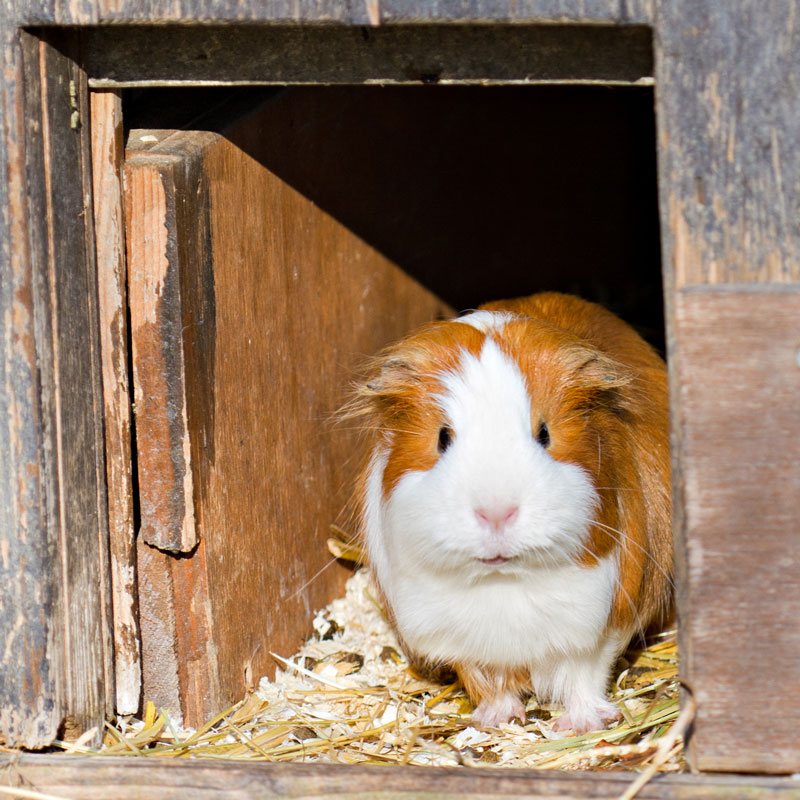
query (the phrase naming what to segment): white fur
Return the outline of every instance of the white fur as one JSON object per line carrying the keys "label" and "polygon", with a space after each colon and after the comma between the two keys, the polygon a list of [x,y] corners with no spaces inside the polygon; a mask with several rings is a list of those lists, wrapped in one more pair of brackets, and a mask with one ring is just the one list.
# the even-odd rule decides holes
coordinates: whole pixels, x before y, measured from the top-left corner
{"label": "white fur", "polygon": [[515,317],[511,312],[501,312],[482,310],[470,312],[452,320],[456,322],[469,325],[485,333],[501,329],[505,325]]}
{"label": "white fur", "polygon": [[[590,717],[602,702],[610,664],[622,645],[605,631],[619,570],[613,555],[590,568],[574,563],[589,533],[589,522],[598,499],[588,475],[579,466],[557,461],[533,438],[529,388],[517,366],[488,335],[479,358],[464,352],[458,371],[443,376],[444,394],[438,399],[455,434],[452,443],[431,470],[405,473],[387,499],[382,495],[382,477],[388,457],[388,447],[374,454],[367,483],[366,530],[370,560],[395,615],[400,633],[413,650],[433,661],[531,669],[534,687],[544,696],[567,701],[569,708]],[[517,518],[501,533],[489,531],[475,516],[474,508],[519,506]],[[479,561],[501,556],[512,559],[499,566],[489,566]],[[462,321],[490,312],[476,312]]]}

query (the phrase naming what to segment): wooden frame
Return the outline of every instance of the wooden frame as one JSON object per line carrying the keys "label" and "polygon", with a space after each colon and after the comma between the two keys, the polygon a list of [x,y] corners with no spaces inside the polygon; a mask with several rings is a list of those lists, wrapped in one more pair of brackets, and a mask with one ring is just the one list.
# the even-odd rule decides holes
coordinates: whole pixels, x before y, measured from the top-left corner
{"label": "wooden frame", "polygon": [[[324,798],[351,798],[362,794],[381,800],[410,800],[422,796],[453,800],[479,800],[487,797],[553,800],[587,800],[591,798],[618,798],[631,786],[630,773],[572,772],[421,767],[391,767],[391,782],[384,768],[354,765],[285,764],[281,765],[229,763],[156,759],[59,756],[25,756],[15,761],[0,757],[0,777],[5,783],[88,800],[103,800],[112,796],[121,800],[147,800],[155,794],[164,800],[180,800],[190,794],[200,800],[266,800],[282,796],[305,800]],[[792,779],[758,776],[661,774],[639,792],[639,800],[731,800],[736,797],[757,800],[798,800],[800,789]]]}
{"label": "wooden frame", "polygon": [[[662,232],[672,395],[680,630],[684,677],[699,701],[690,758],[697,769],[787,772],[799,770],[800,682],[800,574],[795,532],[800,526],[800,422],[795,411],[798,385],[796,322],[800,294],[799,167],[790,152],[800,127],[797,81],[800,29],[789,5],[768,13],[751,1],[691,0],[533,0],[515,5],[484,0],[448,7],[406,0],[353,4],[328,0],[305,4],[297,19],[295,3],[205,2],[18,2],[2,6],[3,85],[0,89],[0,250],[2,254],[0,390],[0,642],[0,733],[8,743],[38,747],[62,733],[98,726],[113,709],[106,480],[93,215],[87,118],[89,82],[113,87],[101,42],[136,34],[122,26],[114,36],[98,25],[173,22],[338,24],[343,29],[473,23],[648,26],[654,30]],[[221,52],[209,46],[179,77],[183,83],[209,80]],[[209,30],[190,26],[157,30],[158,36],[209,43]],[[753,691],[752,680],[767,653],[773,692]],[[592,63],[583,60],[572,75],[539,74],[538,80],[586,79]],[[422,66],[406,80],[441,80],[448,73]],[[739,718],[749,721],[746,743],[733,736]],[[751,353],[740,371],[729,368],[744,352]],[[707,350],[699,337],[713,337],[719,345]],[[741,452],[730,443],[744,430]],[[480,79],[480,63],[470,76],[451,79]],[[137,74],[128,72],[123,84],[136,83]],[[758,622],[743,629],[742,618]],[[776,791],[797,791],[784,783]]]}

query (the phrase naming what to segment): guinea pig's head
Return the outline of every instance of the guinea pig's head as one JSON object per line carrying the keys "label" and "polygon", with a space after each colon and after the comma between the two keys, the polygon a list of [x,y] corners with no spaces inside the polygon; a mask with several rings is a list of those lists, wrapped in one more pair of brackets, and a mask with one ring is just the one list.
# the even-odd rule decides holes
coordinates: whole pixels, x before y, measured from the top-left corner
{"label": "guinea pig's head", "polygon": [[471,579],[575,561],[591,556],[589,535],[604,479],[605,432],[615,415],[614,394],[630,380],[623,368],[579,338],[546,322],[501,312],[477,311],[460,319],[430,324],[388,349],[377,359],[356,403],[361,413],[368,415],[372,447],[361,490],[362,514],[370,559],[380,574],[407,570],[467,576]]}

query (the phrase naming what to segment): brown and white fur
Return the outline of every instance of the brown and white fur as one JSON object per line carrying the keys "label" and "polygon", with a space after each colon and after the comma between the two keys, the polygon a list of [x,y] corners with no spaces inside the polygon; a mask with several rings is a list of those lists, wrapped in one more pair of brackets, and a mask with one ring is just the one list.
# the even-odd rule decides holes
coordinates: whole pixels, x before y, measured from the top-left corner
{"label": "brown and white fur", "polygon": [[370,562],[397,630],[411,655],[428,664],[454,667],[476,707],[475,720],[491,726],[525,715],[522,699],[528,694],[566,706],[557,727],[581,731],[599,728],[619,715],[605,695],[611,667],[633,635],[664,620],[670,612],[672,563],[667,388],[665,363],[632,328],[602,307],[565,294],[545,293],[521,299],[491,303],[461,318],[427,325],[391,347],[377,359],[353,409],[368,418],[369,458],[359,488],[361,523]]}

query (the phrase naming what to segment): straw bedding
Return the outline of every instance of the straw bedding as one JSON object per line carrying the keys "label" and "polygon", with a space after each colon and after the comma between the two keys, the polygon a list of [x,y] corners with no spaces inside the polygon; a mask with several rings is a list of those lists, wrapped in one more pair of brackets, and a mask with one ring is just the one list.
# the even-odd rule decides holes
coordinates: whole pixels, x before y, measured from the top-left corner
{"label": "straw bedding", "polygon": [[[648,772],[683,770],[678,702],[677,651],[674,632],[665,633],[620,663],[611,694],[623,714],[623,720],[607,730],[576,736],[554,733],[550,722],[561,710],[529,700],[527,724],[506,724],[497,729],[479,729],[470,724],[471,705],[458,684],[436,684],[412,671],[371,591],[368,569],[361,569],[349,580],[345,597],[334,601],[314,619],[315,635],[292,657],[273,654],[280,667],[273,682],[263,678],[255,692],[196,731],[177,728],[166,714],[148,703],[143,720],[121,719],[106,732],[102,754],[268,761],[286,761],[571,769],[640,769],[649,763]],[[88,752],[78,743],[64,746],[71,752]]]}

